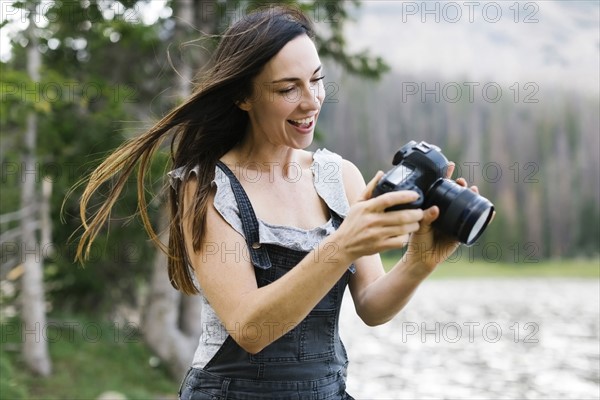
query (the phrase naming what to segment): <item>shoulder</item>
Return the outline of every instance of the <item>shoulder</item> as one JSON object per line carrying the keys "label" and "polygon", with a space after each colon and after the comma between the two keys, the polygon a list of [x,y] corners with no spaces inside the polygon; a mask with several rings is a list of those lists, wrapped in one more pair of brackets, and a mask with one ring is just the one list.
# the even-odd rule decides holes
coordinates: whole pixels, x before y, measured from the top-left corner
{"label": "shoulder", "polygon": [[342,167],[341,165],[344,187],[350,204],[354,203],[362,193],[366,186],[364,178],[362,174],[358,168],[350,161],[342,158]]}
{"label": "shoulder", "polygon": [[363,176],[355,165],[338,154],[326,149],[317,149],[313,155],[313,163],[317,165],[320,170],[331,171],[331,174],[341,175],[344,179],[349,178],[352,180]]}
{"label": "shoulder", "polygon": [[198,188],[199,182],[199,166],[192,168],[181,167],[168,172],[169,181],[172,187],[177,191],[182,191],[179,205],[185,215],[192,212],[197,200],[198,195],[205,193],[207,205],[213,205],[205,208],[206,214],[206,221],[220,221],[220,219],[226,222],[239,234],[244,236],[241,221],[240,214],[235,196],[231,186],[231,181],[225,172],[217,165],[215,165],[214,177],[209,186],[205,188]]}
{"label": "shoulder", "polygon": [[[350,161],[345,159],[341,159],[341,165],[342,175],[345,181],[348,180],[347,184],[351,185],[356,184],[356,181],[362,181],[364,184],[364,179],[362,174],[356,165]],[[345,184],[346,187],[346,181]]]}

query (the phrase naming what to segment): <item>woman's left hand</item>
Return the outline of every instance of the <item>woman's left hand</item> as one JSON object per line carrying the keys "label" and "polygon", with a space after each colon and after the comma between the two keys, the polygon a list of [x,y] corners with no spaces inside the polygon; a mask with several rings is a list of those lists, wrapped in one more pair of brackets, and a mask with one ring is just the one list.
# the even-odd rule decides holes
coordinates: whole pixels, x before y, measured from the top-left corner
{"label": "woman's left hand", "polygon": [[[404,258],[409,265],[413,265],[418,268],[418,271],[428,274],[432,272],[438,264],[444,261],[451,256],[461,243],[453,238],[434,229],[431,225],[439,216],[440,210],[436,205],[424,210],[424,216],[420,223],[420,229],[411,235]],[[455,163],[449,163],[446,178],[451,178],[455,168]],[[456,183],[463,187],[467,187],[467,181],[463,178],[457,178]],[[478,194],[479,192],[477,186],[471,186],[469,189]]]}

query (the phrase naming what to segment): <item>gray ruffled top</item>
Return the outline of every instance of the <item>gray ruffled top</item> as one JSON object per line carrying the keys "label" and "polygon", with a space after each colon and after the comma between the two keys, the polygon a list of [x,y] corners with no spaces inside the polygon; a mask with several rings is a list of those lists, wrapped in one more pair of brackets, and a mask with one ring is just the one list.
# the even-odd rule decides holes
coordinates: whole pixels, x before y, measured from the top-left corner
{"label": "gray ruffled top", "polygon": [[[349,204],[345,192],[342,178],[341,165],[342,157],[326,149],[319,149],[313,155],[313,161],[311,168],[313,175],[313,180],[316,191],[330,209],[343,218],[347,215]],[[263,244],[275,244],[291,249],[303,251],[310,251],[326,236],[335,231],[331,219],[321,226],[308,230],[290,226],[273,225],[259,219],[259,241]],[[217,189],[213,205],[220,214],[240,235],[244,236],[239,210],[228,177],[220,168],[216,167],[215,178],[212,183]],[[192,172],[198,173],[197,168],[187,172],[183,167],[167,173],[174,187],[174,179],[182,180]]]}

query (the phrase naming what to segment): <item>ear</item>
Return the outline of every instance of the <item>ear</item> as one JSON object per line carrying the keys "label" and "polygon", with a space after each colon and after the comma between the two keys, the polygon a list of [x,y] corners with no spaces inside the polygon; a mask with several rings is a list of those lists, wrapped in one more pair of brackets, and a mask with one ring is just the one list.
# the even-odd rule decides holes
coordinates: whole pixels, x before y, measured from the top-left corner
{"label": "ear", "polygon": [[252,106],[250,101],[246,100],[242,101],[236,101],[236,106],[242,110],[247,112],[251,110]]}

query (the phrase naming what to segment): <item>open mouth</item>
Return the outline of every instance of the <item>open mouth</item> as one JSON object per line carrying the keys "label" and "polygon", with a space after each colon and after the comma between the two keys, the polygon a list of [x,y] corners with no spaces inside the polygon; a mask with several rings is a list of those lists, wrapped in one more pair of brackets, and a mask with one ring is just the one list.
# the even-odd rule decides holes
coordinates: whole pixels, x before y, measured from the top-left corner
{"label": "open mouth", "polygon": [[287,120],[287,122],[299,128],[303,129],[307,129],[311,128],[314,124],[315,118],[314,120],[314,116],[308,118],[297,120]]}

